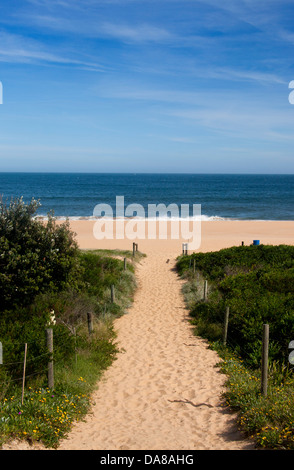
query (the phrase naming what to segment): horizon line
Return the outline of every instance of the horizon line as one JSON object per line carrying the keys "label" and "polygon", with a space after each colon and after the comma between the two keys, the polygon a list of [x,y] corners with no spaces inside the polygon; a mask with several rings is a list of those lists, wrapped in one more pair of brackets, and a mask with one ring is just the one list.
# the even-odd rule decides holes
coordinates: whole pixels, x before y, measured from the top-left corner
{"label": "horizon line", "polygon": [[294,173],[276,173],[272,172],[268,173],[250,173],[228,172],[212,172],[214,173],[206,172],[201,172],[197,173],[191,172],[162,172],[164,171],[156,172],[145,172],[137,171],[139,172],[122,171],[118,172],[108,171],[101,171],[103,172],[95,171],[39,171],[17,171],[9,170],[7,171],[0,171],[0,174],[56,174],[85,174],[89,175],[94,174],[104,175],[115,174],[119,175],[123,174],[128,175],[222,175],[255,176],[262,175],[271,176],[293,176]]}

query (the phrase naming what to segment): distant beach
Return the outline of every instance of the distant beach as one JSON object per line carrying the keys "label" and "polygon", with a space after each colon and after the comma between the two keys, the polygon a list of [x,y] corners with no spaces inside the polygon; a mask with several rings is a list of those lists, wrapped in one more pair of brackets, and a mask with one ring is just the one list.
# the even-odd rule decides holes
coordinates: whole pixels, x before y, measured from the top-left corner
{"label": "distant beach", "polygon": [[[201,223],[201,245],[197,251],[216,251],[220,249],[235,246],[240,246],[243,241],[246,246],[252,244],[254,240],[259,240],[261,244],[288,244],[292,245],[294,242],[294,221],[206,221]],[[132,249],[132,244],[134,241],[138,244],[140,251],[145,253],[158,251],[174,257],[181,254],[182,246],[188,240],[180,239],[171,239],[170,234],[170,221],[168,224],[167,239],[161,239],[151,240],[146,237],[146,239],[137,239],[131,240],[127,238],[121,240],[115,239],[115,232],[113,239],[107,238],[107,232],[104,240],[99,240],[95,239],[93,232],[95,221],[89,220],[70,220],[70,228],[76,233],[77,240],[81,249]]]}
{"label": "distant beach", "polygon": [[[132,241],[126,237],[116,241],[115,233],[112,240],[107,233],[104,240],[96,240],[92,231],[96,221],[102,218],[95,208],[99,205],[105,205],[111,208],[114,221],[120,219],[121,213],[117,214],[116,202],[118,197],[123,197],[125,224],[131,219],[141,221],[142,215],[132,211],[132,207],[139,205],[144,212],[147,225],[148,205],[158,206],[162,205],[167,209],[174,207],[180,208],[178,214],[164,211],[157,215],[157,221],[167,221],[167,240],[157,238],[151,241],[146,224],[146,239],[136,239],[142,251],[155,250],[159,249],[174,254],[181,252],[182,243],[189,240],[179,238],[172,240],[170,223],[174,220],[182,220],[181,206],[186,205],[189,209],[190,222],[198,221],[201,228],[201,240],[200,251],[216,250],[224,247],[237,246],[243,242],[247,245],[258,239],[262,243],[293,243],[294,223],[294,175],[233,175],[137,174],[35,173],[0,173],[0,192],[3,198],[8,200],[12,197],[22,197],[28,203],[32,197],[40,200],[41,205],[37,213],[37,218],[46,219],[51,210],[59,222],[68,219],[77,236],[80,246],[87,249],[103,247],[132,249]],[[200,205],[202,211],[195,216],[192,212],[194,205]],[[131,209],[125,215],[126,207]]]}

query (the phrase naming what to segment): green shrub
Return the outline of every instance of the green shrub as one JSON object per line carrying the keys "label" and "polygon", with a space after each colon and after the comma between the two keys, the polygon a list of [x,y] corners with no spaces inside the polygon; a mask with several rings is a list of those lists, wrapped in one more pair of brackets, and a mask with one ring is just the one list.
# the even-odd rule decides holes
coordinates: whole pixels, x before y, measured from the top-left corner
{"label": "green shrub", "polygon": [[[267,322],[270,326],[270,361],[287,362],[288,358],[287,346],[294,336],[294,247],[282,245],[278,246],[261,246],[235,247],[221,250],[217,252],[203,253],[180,257],[177,264],[179,273],[188,280],[188,284],[192,286],[195,277],[192,273],[190,259],[195,260],[197,272],[213,286],[207,302],[203,302],[199,299],[192,304],[189,296],[193,322],[197,327],[197,331],[201,331],[207,338],[212,340],[221,339],[222,329],[217,326],[222,324],[226,306],[230,307],[228,343],[252,366],[256,367],[260,364],[261,356],[261,344],[263,324]],[[216,337],[219,330],[219,338]]]}
{"label": "green shrub", "polygon": [[[7,205],[2,202],[0,209],[0,286],[2,298],[0,309],[0,340],[3,346],[3,363],[0,368],[0,443],[12,436],[33,440],[40,440],[47,445],[56,446],[60,438],[68,432],[73,421],[86,413],[90,405],[90,395],[103,370],[111,364],[118,352],[112,322],[115,317],[122,315],[131,304],[136,286],[133,263],[128,262],[125,271],[122,256],[129,256],[128,252],[114,252],[103,251],[84,252],[79,250],[68,223],[58,224],[50,214],[47,222],[40,222],[34,216],[39,203],[33,200],[28,206],[19,198]],[[46,330],[49,326],[53,331],[53,350],[55,391],[47,390],[47,381],[49,355],[46,342]],[[21,403],[22,382],[25,344],[27,345],[24,404]],[[89,335],[87,320],[88,311],[93,314],[94,332]],[[115,300],[111,299],[111,285],[115,287]],[[133,261],[141,258],[139,252]],[[54,312],[54,322],[50,320]]]}
{"label": "green shrub", "polygon": [[[243,431],[253,438],[259,447],[274,449],[294,449],[294,413],[293,398],[294,382],[293,371],[288,361],[289,350],[288,345],[294,338],[294,246],[261,246],[235,247],[216,252],[195,254],[178,258],[177,264],[179,272],[186,281],[183,291],[191,312],[191,323],[195,325],[195,332],[208,339],[212,348],[216,350],[222,359],[219,365],[227,377],[226,389],[224,395],[227,405],[238,411],[238,421]],[[261,359],[263,323],[269,324],[270,339],[269,350],[268,393],[266,397],[261,393]],[[195,285],[200,278],[208,280],[209,296],[205,303],[199,296],[199,285],[195,290]],[[224,315],[227,305],[230,309],[227,344],[225,348],[222,342]],[[196,269],[195,275],[191,268],[195,261]]]}
{"label": "green shrub", "polygon": [[34,217],[39,204],[34,199],[27,206],[21,198],[11,201],[9,205],[1,201],[0,206],[0,287],[2,299],[2,310],[8,310],[16,307],[30,305],[37,295],[48,290],[53,291],[60,291],[75,283],[77,272],[79,270],[77,254],[78,250],[77,245],[67,223],[57,225],[55,219],[49,215],[47,223],[42,223]]}

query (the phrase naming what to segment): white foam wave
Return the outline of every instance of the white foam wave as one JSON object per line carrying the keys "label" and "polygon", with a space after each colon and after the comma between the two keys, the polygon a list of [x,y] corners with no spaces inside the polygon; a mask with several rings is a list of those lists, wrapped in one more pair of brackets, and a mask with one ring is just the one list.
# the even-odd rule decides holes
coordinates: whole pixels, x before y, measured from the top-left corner
{"label": "white foam wave", "polygon": [[[65,221],[67,220],[72,221],[91,220],[89,221],[104,220],[122,220],[129,221],[127,220],[150,221],[183,221],[187,220],[194,221],[218,221],[233,220],[237,220],[232,218],[226,218],[218,216],[198,215],[200,216],[178,217],[170,217],[166,216],[154,217],[135,217],[137,216],[129,217],[123,217],[125,218],[120,217],[116,218],[117,217],[102,217],[104,216],[99,217],[91,216],[54,216],[55,220]],[[48,220],[48,216],[42,215],[38,215],[33,218],[40,220]]]}

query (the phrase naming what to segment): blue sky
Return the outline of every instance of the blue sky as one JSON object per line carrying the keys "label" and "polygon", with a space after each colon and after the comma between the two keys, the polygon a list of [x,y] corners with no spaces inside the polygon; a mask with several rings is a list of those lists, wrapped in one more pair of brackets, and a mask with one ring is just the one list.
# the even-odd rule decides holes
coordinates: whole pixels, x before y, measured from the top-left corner
{"label": "blue sky", "polygon": [[294,1],[277,0],[111,0],[3,0],[0,7],[0,80],[3,86],[3,102],[0,106],[0,171],[165,172],[224,173],[294,173],[294,105],[289,102],[289,84],[294,78]]}

